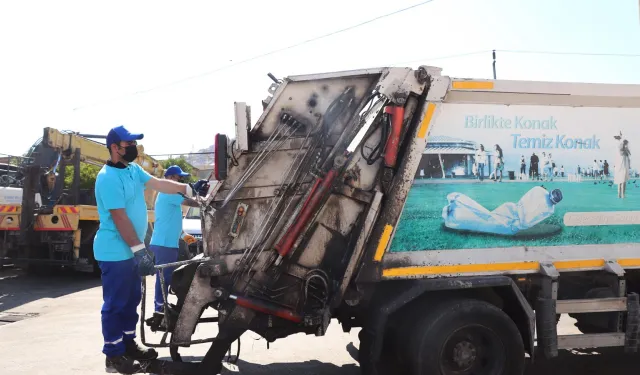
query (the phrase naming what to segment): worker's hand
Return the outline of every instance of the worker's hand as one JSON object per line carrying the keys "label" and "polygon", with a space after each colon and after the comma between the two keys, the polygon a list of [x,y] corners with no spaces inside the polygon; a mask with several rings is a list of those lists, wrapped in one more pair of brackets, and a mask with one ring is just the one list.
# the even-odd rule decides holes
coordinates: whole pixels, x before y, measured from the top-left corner
{"label": "worker's hand", "polygon": [[195,193],[203,197],[207,195],[209,188],[209,184],[207,180],[202,179],[193,184],[192,187]]}
{"label": "worker's hand", "polygon": [[186,233],[183,237],[184,242],[188,245],[190,245],[196,243],[197,241],[195,237],[191,235],[187,234]]}
{"label": "worker's hand", "polygon": [[134,260],[137,266],[138,274],[143,277],[146,276],[150,276],[155,273],[154,262],[154,256],[152,252],[148,250],[145,245],[145,247],[141,249],[134,252]]}

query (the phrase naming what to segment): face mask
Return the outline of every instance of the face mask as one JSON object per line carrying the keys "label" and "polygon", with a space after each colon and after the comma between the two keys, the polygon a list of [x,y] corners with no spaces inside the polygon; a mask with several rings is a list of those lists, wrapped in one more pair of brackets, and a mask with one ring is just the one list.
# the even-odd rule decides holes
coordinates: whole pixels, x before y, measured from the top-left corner
{"label": "face mask", "polygon": [[137,146],[135,145],[129,145],[131,146],[124,147],[126,153],[122,156],[124,160],[128,162],[132,162],[137,158],[138,154]]}

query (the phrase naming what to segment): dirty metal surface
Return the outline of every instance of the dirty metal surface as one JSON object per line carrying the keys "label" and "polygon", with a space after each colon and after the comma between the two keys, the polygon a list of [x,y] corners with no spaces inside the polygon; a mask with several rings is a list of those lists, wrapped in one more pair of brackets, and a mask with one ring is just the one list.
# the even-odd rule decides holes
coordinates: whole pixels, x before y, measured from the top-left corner
{"label": "dirty metal surface", "polygon": [[193,279],[182,309],[177,321],[175,329],[171,337],[172,343],[179,343],[189,341],[204,307],[209,303],[216,299],[213,288],[210,286],[208,277],[199,277],[196,271],[196,275]]}
{"label": "dirty metal surface", "polygon": [[[286,88],[279,90],[271,101],[270,106],[278,110],[265,112],[251,132],[255,140],[268,138],[276,128],[279,122],[280,108],[299,114],[304,118],[305,122],[313,124],[324,115],[331,104],[337,97],[341,95],[347,86],[354,86],[356,97],[361,98],[365,95],[372,83],[378,78],[374,75],[369,76],[332,78],[321,81],[303,81],[291,83],[287,83]],[[346,124],[346,119],[341,119],[331,127],[330,134],[341,134]]]}

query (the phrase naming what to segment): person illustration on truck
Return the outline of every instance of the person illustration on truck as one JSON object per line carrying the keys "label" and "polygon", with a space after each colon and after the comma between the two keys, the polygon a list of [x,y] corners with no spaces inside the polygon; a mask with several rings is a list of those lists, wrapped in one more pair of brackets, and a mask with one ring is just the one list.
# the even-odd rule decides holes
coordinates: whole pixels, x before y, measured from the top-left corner
{"label": "person illustration on truck", "polygon": [[533,152],[531,157],[530,158],[530,166],[529,170],[530,178],[533,179],[535,178],[539,180],[540,179],[539,172],[539,157]]}
{"label": "person illustration on truck", "polygon": [[593,167],[593,178],[596,179],[600,176],[599,163],[594,158],[592,169]]}
{"label": "person illustration on truck", "polygon": [[[501,148],[497,143],[494,147],[496,155],[496,160],[494,170],[494,178],[496,182],[502,182],[504,166],[504,157],[503,152]],[[498,172],[500,176],[498,180]]]}
{"label": "person illustration on truck", "polygon": [[618,198],[625,199],[626,187],[630,177],[629,171],[630,169],[630,153],[628,141],[627,139],[622,139],[622,134],[620,131],[620,135],[614,136],[618,143],[615,165],[614,178],[614,182],[618,187]]}
{"label": "person illustration on truck", "polygon": [[483,181],[484,177],[484,168],[487,161],[487,155],[483,145],[481,144],[480,144],[479,148],[476,152],[475,157],[475,161],[477,165],[478,175],[480,181]]}
{"label": "person illustration on truck", "polygon": [[553,181],[553,162],[551,153],[547,154],[544,152],[542,153],[543,165],[543,181]]}
{"label": "person illustration on truck", "polygon": [[521,155],[520,166],[520,174],[519,178],[520,180],[524,180],[526,175],[526,165],[525,156],[523,155]]}

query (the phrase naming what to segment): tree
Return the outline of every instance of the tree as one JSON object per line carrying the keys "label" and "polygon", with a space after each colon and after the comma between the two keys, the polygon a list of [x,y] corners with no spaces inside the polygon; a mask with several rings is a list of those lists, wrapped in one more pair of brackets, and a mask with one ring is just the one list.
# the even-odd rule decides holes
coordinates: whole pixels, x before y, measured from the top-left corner
{"label": "tree", "polygon": [[[101,168],[90,164],[80,163],[80,189],[94,189],[97,175]],[[74,177],[74,166],[67,166],[65,170],[65,174],[64,187],[68,189],[72,186],[73,181]]]}
{"label": "tree", "polygon": [[193,182],[197,181],[197,177],[194,173],[194,169],[187,161],[184,156],[181,156],[177,158],[171,158],[161,161],[161,164],[165,170],[169,167],[173,165],[177,165],[185,172],[190,174],[190,176],[186,178],[186,182]]}

